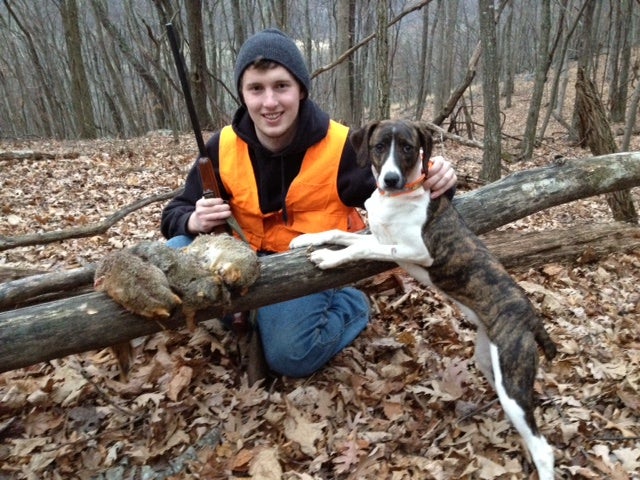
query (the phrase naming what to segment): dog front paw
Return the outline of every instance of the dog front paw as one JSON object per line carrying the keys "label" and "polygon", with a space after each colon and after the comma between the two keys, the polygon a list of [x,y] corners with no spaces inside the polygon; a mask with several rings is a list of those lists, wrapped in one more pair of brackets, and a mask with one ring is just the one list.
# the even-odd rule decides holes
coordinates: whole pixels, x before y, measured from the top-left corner
{"label": "dog front paw", "polygon": [[334,268],[348,261],[345,257],[341,252],[341,250],[320,249],[309,253],[309,258],[315,265],[321,269],[327,269]]}
{"label": "dog front paw", "polygon": [[321,234],[315,234],[303,234],[293,239],[290,243],[289,248],[293,249],[317,245],[324,243],[324,239],[318,237],[321,237]]}

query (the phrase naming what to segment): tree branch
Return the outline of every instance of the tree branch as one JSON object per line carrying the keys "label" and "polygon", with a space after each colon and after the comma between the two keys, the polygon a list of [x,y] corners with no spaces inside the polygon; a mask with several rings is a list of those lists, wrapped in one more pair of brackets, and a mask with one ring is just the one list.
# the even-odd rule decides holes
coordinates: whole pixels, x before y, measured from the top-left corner
{"label": "tree branch", "polygon": [[173,191],[155,195],[141,199],[128,205],[122,209],[117,211],[102,221],[94,224],[57,231],[23,235],[12,237],[0,236],[0,251],[24,246],[41,245],[66,240],[73,238],[80,238],[93,236],[105,233],[110,228],[120,220],[129,214],[137,210],[155,202],[164,201],[174,197],[181,189],[177,189]]}

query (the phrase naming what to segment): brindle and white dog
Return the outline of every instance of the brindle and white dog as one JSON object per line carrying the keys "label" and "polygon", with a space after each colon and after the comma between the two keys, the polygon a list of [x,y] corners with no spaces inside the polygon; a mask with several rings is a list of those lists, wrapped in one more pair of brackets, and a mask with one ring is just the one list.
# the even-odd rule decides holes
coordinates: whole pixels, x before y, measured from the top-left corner
{"label": "brindle and white dog", "polygon": [[356,234],[335,230],[299,236],[290,243],[292,248],[331,243],[348,246],[340,250],[320,249],[310,252],[310,259],[321,268],[325,269],[362,259],[393,261],[423,284],[437,287],[456,303],[460,309],[477,327],[475,354],[476,363],[496,391],[503,408],[526,444],[537,469],[540,480],[552,480],[554,475],[554,451],[539,431],[534,416],[533,388],[538,366],[538,344],[548,359],[555,357],[556,348],[526,295],[481,241],[471,232],[445,195],[433,200],[423,187],[432,145],[431,135],[422,124],[404,121],[385,120],[371,123],[352,133],[350,139],[358,154],[358,161],[363,165],[370,163],[379,187],[365,203],[371,234]]}

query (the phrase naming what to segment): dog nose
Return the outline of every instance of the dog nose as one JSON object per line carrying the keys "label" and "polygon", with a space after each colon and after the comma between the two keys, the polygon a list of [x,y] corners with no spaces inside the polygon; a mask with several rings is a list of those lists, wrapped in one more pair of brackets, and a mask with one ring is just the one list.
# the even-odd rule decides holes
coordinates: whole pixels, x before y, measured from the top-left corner
{"label": "dog nose", "polygon": [[385,187],[394,189],[395,188],[400,188],[402,187],[401,182],[401,178],[399,174],[394,172],[388,172],[384,177],[384,183]]}

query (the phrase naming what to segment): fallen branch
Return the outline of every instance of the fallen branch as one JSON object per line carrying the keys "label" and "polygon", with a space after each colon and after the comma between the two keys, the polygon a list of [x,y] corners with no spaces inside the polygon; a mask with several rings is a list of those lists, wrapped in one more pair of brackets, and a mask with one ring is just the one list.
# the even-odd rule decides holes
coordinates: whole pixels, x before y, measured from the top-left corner
{"label": "fallen branch", "polygon": [[513,173],[497,181],[455,198],[454,204],[472,230],[479,234],[484,233],[542,210],[583,198],[635,187],[640,185],[640,152],[626,152],[583,159],[563,160],[549,166]]}
{"label": "fallen branch", "polygon": [[440,136],[444,138],[452,140],[460,144],[474,148],[483,149],[485,145],[481,142],[465,138],[458,135],[453,134],[447,131],[436,124],[431,122],[424,122],[427,127],[435,133],[434,137],[437,138]]}
{"label": "fallen branch", "polygon": [[155,195],[141,199],[128,205],[122,209],[117,211],[102,221],[94,224],[57,231],[31,234],[22,235],[13,237],[0,236],[0,251],[6,250],[18,247],[40,245],[76,238],[80,238],[89,237],[105,233],[110,228],[124,217],[137,210],[155,202],[164,201],[174,197],[181,190],[179,189],[173,191]]}
{"label": "fallen branch", "polygon": [[50,295],[55,295],[61,292],[66,292],[67,296],[71,296],[75,290],[92,284],[95,267],[94,263],[80,268],[33,275],[15,280],[0,285],[0,311],[37,302],[39,298],[44,297],[44,301],[51,300]]}
{"label": "fallen branch", "polygon": [[[138,337],[155,333],[164,328],[171,329],[184,326],[184,319],[180,313],[163,323],[143,320],[129,313],[101,293],[92,293],[0,313],[0,372],[75,353],[102,348]],[[580,198],[640,185],[640,152],[569,161],[562,164],[513,174],[499,181],[458,197],[455,204],[473,231],[485,232],[539,210]],[[261,276],[245,296],[233,298],[231,310],[238,311],[253,309],[330,288],[352,283],[392,268],[396,264],[375,262],[362,262],[342,268],[325,271],[317,269],[307,260],[305,251],[298,250],[262,258]],[[225,312],[219,307],[200,312],[198,320],[219,317]],[[629,230],[622,229],[632,245],[640,235],[635,227],[629,225]],[[560,238],[562,242],[577,244],[576,228]],[[543,256],[551,249],[548,245],[538,252]],[[517,248],[511,256],[518,256]]]}
{"label": "fallen branch", "polygon": [[79,158],[80,154],[76,152],[58,153],[52,153],[29,150],[16,150],[14,151],[0,151],[0,160],[53,160],[62,158],[65,159],[74,159]]}

